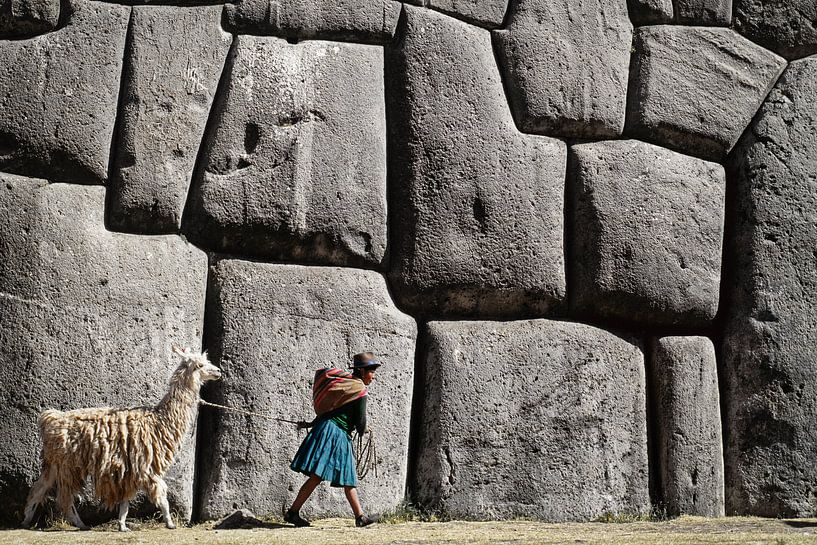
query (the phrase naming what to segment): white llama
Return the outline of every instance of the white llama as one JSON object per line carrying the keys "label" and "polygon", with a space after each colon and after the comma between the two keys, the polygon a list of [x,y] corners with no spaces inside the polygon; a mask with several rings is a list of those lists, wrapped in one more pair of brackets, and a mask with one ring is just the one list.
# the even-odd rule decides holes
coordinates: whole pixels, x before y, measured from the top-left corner
{"label": "white llama", "polygon": [[207,360],[207,355],[173,348],[182,360],[170,379],[168,392],[155,407],[141,407],[124,409],[104,408],[87,408],[68,411],[46,410],[40,414],[39,423],[43,445],[42,453],[43,465],[41,475],[31,488],[25,509],[24,527],[30,527],[36,510],[56,483],[58,505],[69,521],[79,529],[88,529],[79,516],[74,505],[74,497],[90,476],[96,495],[109,510],[119,506],[119,531],[129,531],[125,524],[130,502],[140,490],[145,490],[149,498],[161,510],[167,527],[175,528],[169,509],[166,484],[162,477],[172,463],[179,446],[195,415],[201,386],[206,381],[220,379],[221,371]]}

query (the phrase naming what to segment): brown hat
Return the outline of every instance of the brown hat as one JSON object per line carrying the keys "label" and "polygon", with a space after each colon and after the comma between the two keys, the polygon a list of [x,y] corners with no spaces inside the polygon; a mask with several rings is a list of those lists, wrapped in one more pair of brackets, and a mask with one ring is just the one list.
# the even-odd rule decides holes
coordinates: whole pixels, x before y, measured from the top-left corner
{"label": "brown hat", "polygon": [[372,368],[376,369],[382,365],[379,361],[375,360],[375,355],[371,352],[362,352],[364,353],[355,354],[353,357],[353,364],[351,368],[355,369]]}

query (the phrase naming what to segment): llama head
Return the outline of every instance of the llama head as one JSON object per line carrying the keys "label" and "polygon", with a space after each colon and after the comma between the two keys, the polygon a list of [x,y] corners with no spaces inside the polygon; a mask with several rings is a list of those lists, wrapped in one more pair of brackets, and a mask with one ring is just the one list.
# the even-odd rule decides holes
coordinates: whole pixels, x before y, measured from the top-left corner
{"label": "llama head", "polygon": [[181,362],[173,376],[183,378],[192,386],[199,386],[204,382],[220,379],[222,375],[221,370],[217,367],[209,362],[206,352],[201,353],[197,352],[192,352],[189,348],[181,349],[177,347],[173,347],[173,351],[181,357]]}

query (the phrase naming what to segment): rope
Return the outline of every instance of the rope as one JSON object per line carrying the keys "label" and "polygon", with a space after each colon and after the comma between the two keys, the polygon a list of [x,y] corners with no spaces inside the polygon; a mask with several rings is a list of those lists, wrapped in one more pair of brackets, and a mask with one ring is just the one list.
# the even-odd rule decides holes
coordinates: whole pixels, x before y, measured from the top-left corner
{"label": "rope", "polygon": [[209,402],[201,399],[199,401],[200,405],[218,408],[238,413],[259,417],[264,419],[282,422],[295,424],[301,427],[306,427],[301,425],[307,423],[300,421],[296,421],[257,413],[249,411]]}
{"label": "rope", "polygon": [[[377,468],[377,462],[376,445],[373,432],[369,429],[362,434],[357,434],[356,438],[353,442],[353,448],[358,478],[363,479],[373,470],[375,477],[378,477]],[[266,415],[245,410],[218,404],[199,399],[199,404],[205,406],[211,407],[270,420],[294,424],[300,429],[310,427],[310,423],[303,421],[297,421]]]}
{"label": "rope", "polygon": [[353,441],[353,448],[358,476],[362,481],[372,469],[376,478],[378,476],[377,469],[377,462],[376,445],[373,431],[370,429],[361,434],[357,434],[355,441]]}

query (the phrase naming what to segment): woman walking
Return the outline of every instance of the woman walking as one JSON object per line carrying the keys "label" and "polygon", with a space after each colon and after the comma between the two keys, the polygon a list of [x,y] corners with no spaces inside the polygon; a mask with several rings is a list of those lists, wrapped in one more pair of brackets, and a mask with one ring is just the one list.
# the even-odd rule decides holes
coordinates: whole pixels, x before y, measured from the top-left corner
{"label": "woman walking", "polygon": [[300,509],[320,482],[329,480],[331,487],[342,487],[354,514],[356,527],[365,527],[375,522],[364,514],[356,491],[357,477],[351,439],[352,428],[360,435],[366,431],[366,408],[367,386],[375,379],[375,371],[380,365],[370,351],[353,356],[352,373],[336,368],[321,369],[316,372],[313,384],[313,407],[318,417],[311,423],[302,427],[313,427],[300,446],[290,466],[292,470],[305,474],[309,477],[300,489],[292,505],[285,515],[284,520],[298,527],[310,526],[309,522],[299,515]]}

